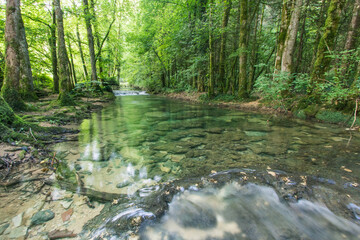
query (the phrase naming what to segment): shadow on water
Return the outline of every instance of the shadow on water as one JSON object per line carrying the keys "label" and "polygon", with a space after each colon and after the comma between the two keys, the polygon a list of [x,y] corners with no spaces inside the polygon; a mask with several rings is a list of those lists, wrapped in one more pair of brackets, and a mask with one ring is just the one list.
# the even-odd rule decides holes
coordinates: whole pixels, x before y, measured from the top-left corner
{"label": "shadow on water", "polygon": [[59,152],[68,152],[66,159],[70,170],[77,172],[86,188],[112,196],[124,194],[129,199],[111,204],[110,200],[99,216],[90,221],[84,229],[83,236],[110,239],[135,237],[139,232],[142,239],[358,239],[359,233],[357,218],[360,214],[360,199],[359,188],[360,164],[359,160],[360,144],[358,136],[354,135],[349,143],[350,134],[344,130],[328,125],[266,116],[215,108],[204,105],[186,103],[136,92],[117,92],[118,97],[115,103],[82,123],[78,143],[60,144],[54,148]]}

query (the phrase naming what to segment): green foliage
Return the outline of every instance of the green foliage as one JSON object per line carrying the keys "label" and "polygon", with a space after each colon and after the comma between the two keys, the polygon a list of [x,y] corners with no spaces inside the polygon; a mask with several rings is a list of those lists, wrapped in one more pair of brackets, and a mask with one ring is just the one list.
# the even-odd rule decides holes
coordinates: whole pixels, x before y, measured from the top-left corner
{"label": "green foliage", "polygon": [[352,121],[353,121],[351,116],[346,115],[340,112],[323,109],[321,110],[319,110],[315,117],[319,120],[330,123],[346,123],[351,125]]}
{"label": "green foliage", "polygon": [[53,89],[53,79],[46,74],[42,73],[42,74],[35,73],[33,76],[33,81],[35,90]]}
{"label": "green foliage", "polygon": [[255,91],[261,95],[265,100],[276,101],[281,101],[285,98],[283,93],[287,91],[290,91],[291,81],[291,76],[287,73],[281,73],[277,74],[272,74],[261,76],[256,82],[254,86],[255,87]]}

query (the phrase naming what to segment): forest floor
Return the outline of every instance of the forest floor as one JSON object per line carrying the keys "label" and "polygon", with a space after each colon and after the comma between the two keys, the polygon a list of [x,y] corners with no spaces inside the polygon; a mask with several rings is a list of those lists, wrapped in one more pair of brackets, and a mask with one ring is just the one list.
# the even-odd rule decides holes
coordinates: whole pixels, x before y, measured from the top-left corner
{"label": "forest floor", "polygon": [[[44,134],[33,131],[18,131],[24,135],[24,140],[19,140],[15,141],[9,138],[7,142],[0,142],[0,183],[5,184],[3,180],[11,178],[10,174],[15,167],[23,163],[27,163],[31,166],[37,164],[45,159],[52,159],[53,155],[49,146],[56,143],[67,141],[76,141],[78,132],[78,126],[83,119],[90,117],[92,113],[100,110],[114,99],[113,94],[106,94],[102,96],[92,97],[78,97],[74,106],[60,106],[57,101],[58,94],[49,94],[40,98],[35,102],[28,103],[31,107],[31,111],[15,113],[25,121],[50,130]],[[29,138],[34,141],[28,141]]]}

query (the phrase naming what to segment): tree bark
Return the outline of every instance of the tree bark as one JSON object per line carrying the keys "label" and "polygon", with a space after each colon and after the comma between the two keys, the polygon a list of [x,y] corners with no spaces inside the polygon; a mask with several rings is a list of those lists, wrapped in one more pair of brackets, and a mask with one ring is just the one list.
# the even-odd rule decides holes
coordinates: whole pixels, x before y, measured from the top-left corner
{"label": "tree bark", "polygon": [[34,89],[32,73],[29,55],[28,48],[28,44],[26,39],[25,28],[21,15],[20,13],[19,24],[19,39],[20,47],[19,51],[20,55],[20,94],[23,99],[34,100],[37,98],[34,92]]}
{"label": "tree bark", "polygon": [[275,61],[275,73],[277,73],[282,70],[281,69],[283,54],[287,37],[287,34],[290,22],[291,14],[291,10],[290,12],[292,2],[293,0],[283,0],[283,3],[281,17],[281,22],[279,35],[278,39],[276,56]]}
{"label": "tree bark", "polygon": [[62,103],[62,104],[66,104],[67,99],[68,97],[68,93],[71,91],[72,87],[70,76],[71,73],[69,67],[69,61],[67,53],[64,35],[63,14],[62,10],[61,9],[60,0],[54,0],[57,24],[58,42],[58,53],[59,73],[60,93],[59,98]]}
{"label": "tree bark", "polygon": [[19,29],[21,13],[20,10],[20,0],[6,0],[6,12],[5,35],[5,74],[3,86],[1,90],[1,94],[6,102],[15,110],[22,110],[26,108],[26,106],[19,94],[20,86],[20,56]]}
{"label": "tree bark", "polygon": [[316,58],[311,76],[311,83],[310,92],[312,92],[316,84],[325,80],[324,77],[325,73],[328,69],[332,59],[328,57],[334,47],[335,43],[335,39],[337,32],[340,19],[341,12],[345,4],[345,0],[331,0],[330,5],[328,9],[328,15],[325,24],[324,28],[324,32],[319,42]]}
{"label": "tree bark", "polygon": [[71,68],[70,67],[72,74],[74,83],[72,84],[73,86],[77,83],[77,79],[75,69],[73,57],[71,44],[70,39],[68,36],[67,40],[68,38],[68,46],[70,58],[70,62]]}
{"label": "tree bark", "polygon": [[52,24],[50,28],[51,35],[49,41],[50,48],[51,52],[52,65],[53,83],[53,90],[55,93],[59,93],[59,81],[57,60],[56,45],[56,16],[54,2],[52,4]]}
{"label": "tree bark", "polygon": [[84,10],[85,17],[85,21],[87,32],[88,41],[90,57],[91,67],[91,80],[93,81],[97,81],[97,76],[96,63],[94,45],[94,41],[91,24],[91,16],[89,11],[89,7],[88,0],[83,0]]}
{"label": "tree bark", "polygon": [[209,74],[208,89],[208,93],[209,97],[213,97],[215,94],[215,87],[214,68],[214,49],[213,34],[212,30],[213,26],[213,0],[211,0],[209,4],[210,4],[209,7]]}
{"label": "tree bark", "polygon": [[247,84],[248,86],[247,73],[247,53],[248,49],[247,42],[247,32],[246,32],[248,28],[248,0],[241,0],[240,2],[241,6],[240,11],[240,25],[239,46],[240,51],[239,58],[239,88],[238,93],[239,97],[245,98],[248,97]]}
{"label": "tree bark", "polygon": [[98,24],[96,18],[95,5],[94,0],[90,0],[90,3],[91,13],[94,31],[95,40],[98,52],[97,54],[96,61],[98,63],[99,69],[99,75],[102,79],[103,67],[101,52],[101,48],[100,37],[98,29]]}
{"label": "tree bark", "polygon": [[78,45],[79,50],[82,63],[83,67],[84,75],[86,81],[88,78],[88,73],[86,65],[84,56],[82,47],[80,34],[78,26],[78,23],[76,26],[76,33],[77,37]]}
{"label": "tree bark", "polygon": [[351,20],[347,36],[347,39],[345,45],[345,50],[351,50],[355,48],[356,41],[360,30],[359,31],[360,19],[360,0],[356,0],[354,4],[353,12],[352,16],[352,20]]}
{"label": "tree bark", "polygon": [[231,8],[232,3],[231,0],[224,0],[225,8],[225,9],[222,22],[222,29],[221,36],[220,51],[219,70],[219,82],[221,85],[221,89],[224,94],[226,90],[225,68],[225,63],[226,55],[225,57],[226,52],[227,32],[227,27],[229,19]]}
{"label": "tree bark", "polygon": [[293,67],[293,55],[295,48],[296,39],[298,30],[300,15],[302,4],[302,0],[295,0],[293,9],[289,25],[286,36],[286,39],[284,44],[284,48],[281,65],[281,71],[284,72],[288,73],[292,73]]}

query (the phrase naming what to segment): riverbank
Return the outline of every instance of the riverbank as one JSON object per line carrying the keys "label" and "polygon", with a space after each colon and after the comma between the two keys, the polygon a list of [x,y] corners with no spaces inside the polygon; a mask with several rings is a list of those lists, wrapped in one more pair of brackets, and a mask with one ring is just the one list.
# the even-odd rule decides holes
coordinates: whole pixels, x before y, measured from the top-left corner
{"label": "riverbank", "polygon": [[283,107],[274,106],[269,103],[265,103],[260,99],[256,99],[244,101],[238,101],[234,99],[229,100],[217,99],[210,99],[206,98],[207,92],[178,92],[176,93],[160,93],[159,95],[174,99],[196,103],[201,103],[223,108],[235,109],[240,110],[263,114],[278,115],[312,121],[326,123],[336,124],[349,130],[355,130],[359,131],[360,127],[360,121],[356,115],[354,122],[354,114],[346,114],[333,109],[329,109],[319,105],[312,105],[308,106],[304,109],[299,110],[289,111]]}
{"label": "riverbank", "polygon": [[89,95],[76,98],[76,103],[72,106],[61,106],[57,100],[59,95],[48,93],[41,97],[35,102],[28,102],[29,110],[21,112],[16,112],[16,115],[27,125],[31,127],[28,129],[13,129],[16,134],[15,139],[13,136],[3,137],[3,141],[0,144],[0,174],[2,182],[10,181],[9,176],[13,168],[25,163],[32,165],[53,157],[48,145],[66,141],[76,141],[78,130],[77,128],[83,119],[89,118],[92,113],[100,110],[109,103],[114,100],[114,94],[105,92],[103,95],[93,96]]}

